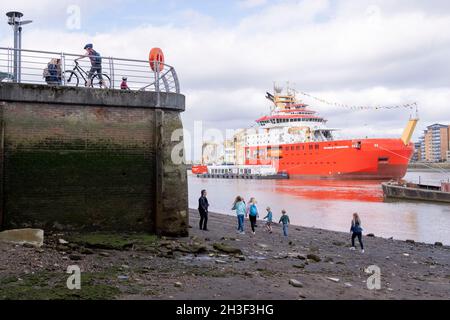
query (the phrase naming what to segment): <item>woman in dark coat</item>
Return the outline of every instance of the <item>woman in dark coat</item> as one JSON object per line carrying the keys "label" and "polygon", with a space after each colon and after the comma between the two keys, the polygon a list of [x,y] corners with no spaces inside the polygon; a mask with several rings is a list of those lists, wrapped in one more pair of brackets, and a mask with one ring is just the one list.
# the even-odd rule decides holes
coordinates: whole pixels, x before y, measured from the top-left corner
{"label": "woman in dark coat", "polygon": [[358,214],[354,212],[351,225],[351,229],[350,231],[352,234],[352,245],[351,250],[355,250],[356,249],[355,244],[355,238],[357,237],[359,241],[361,248],[361,252],[364,253],[364,246],[362,240],[362,232],[363,230],[361,226],[361,220]]}

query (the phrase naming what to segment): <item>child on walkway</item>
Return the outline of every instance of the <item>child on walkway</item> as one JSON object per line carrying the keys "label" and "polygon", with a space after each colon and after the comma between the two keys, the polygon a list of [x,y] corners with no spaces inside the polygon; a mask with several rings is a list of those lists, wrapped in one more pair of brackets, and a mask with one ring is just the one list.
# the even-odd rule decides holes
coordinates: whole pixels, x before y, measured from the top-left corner
{"label": "child on walkway", "polygon": [[267,214],[265,218],[264,216],[264,220],[267,219],[266,226],[266,230],[270,233],[272,233],[272,225],[273,217],[270,206],[269,208],[268,206],[266,210],[267,212]]}
{"label": "child on walkway", "polygon": [[290,223],[290,220],[288,215],[287,214],[286,210],[282,210],[282,215],[279,221],[279,223],[282,223],[283,229],[283,233],[285,237],[288,237],[288,227]]}
{"label": "child on walkway", "polygon": [[350,232],[352,233],[352,245],[351,250],[356,250],[355,243],[355,239],[357,236],[361,247],[361,253],[365,253],[364,248],[362,240],[362,232],[363,230],[361,226],[361,220],[359,217],[358,213],[354,213],[353,215],[353,219],[352,219]]}
{"label": "child on walkway", "polygon": [[241,234],[245,234],[244,229],[244,217],[246,213],[246,206],[244,200],[241,196],[238,196],[235,200],[232,210],[236,210],[237,217],[238,221],[238,233]]}
{"label": "child on walkway", "polygon": [[256,199],[255,198],[251,198],[248,209],[248,213],[253,235],[255,235],[256,234],[255,229],[257,219],[259,216],[258,210],[256,205],[257,203]]}
{"label": "child on walkway", "polygon": [[128,78],[124,77],[123,76],[122,81],[120,88],[121,86],[121,90],[130,90],[130,89],[127,83],[127,79]]}

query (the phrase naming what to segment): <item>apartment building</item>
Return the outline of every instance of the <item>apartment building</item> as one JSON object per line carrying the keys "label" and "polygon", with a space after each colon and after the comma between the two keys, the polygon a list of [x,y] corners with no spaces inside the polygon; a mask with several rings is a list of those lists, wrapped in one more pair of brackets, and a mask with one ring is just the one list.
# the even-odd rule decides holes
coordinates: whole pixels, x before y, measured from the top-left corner
{"label": "apartment building", "polygon": [[419,161],[438,162],[443,162],[448,161],[448,156],[450,149],[450,125],[433,124],[426,129],[416,145],[416,148],[418,151],[413,160]]}

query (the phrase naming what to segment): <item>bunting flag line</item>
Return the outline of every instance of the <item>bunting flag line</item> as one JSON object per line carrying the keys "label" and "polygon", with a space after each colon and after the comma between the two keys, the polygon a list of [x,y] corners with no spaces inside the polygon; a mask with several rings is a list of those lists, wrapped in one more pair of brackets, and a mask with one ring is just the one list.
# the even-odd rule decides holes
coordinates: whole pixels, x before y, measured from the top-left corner
{"label": "bunting flag line", "polygon": [[402,108],[414,110],[412,109],[416,108],[416,111],[418,106],[417,102],[410,103],[397,105],[386,105],[370,106],[366,106],[362,105],[362,106],[349,105],[341,103],[333,102],[312,95],[304,92],[299,92],[303,95],[313,99],[324,104],[331,106],[349,109],[352,110],[368,110],[391,109],[402,109]]}

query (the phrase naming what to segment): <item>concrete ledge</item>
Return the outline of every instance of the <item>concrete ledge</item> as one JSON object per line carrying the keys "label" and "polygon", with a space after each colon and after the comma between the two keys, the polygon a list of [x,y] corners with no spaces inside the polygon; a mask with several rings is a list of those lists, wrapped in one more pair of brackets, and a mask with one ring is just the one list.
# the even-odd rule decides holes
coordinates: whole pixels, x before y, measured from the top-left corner
{"label": "concrete ledge", "polygon": [[[98,106],[138,108],[157,108],[157,93],[148,91],[135,91],[107,90],[78,87],[69,87],[26,84],[6,83],[0,83],[0,101],[25,102],[53,104]],[[182,112],[185,110],[185,96],[180,94],[172,93],[160,93],[160,105],[159,109],[172,110]]]}

